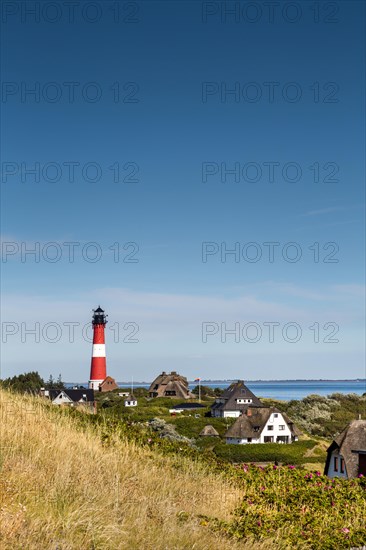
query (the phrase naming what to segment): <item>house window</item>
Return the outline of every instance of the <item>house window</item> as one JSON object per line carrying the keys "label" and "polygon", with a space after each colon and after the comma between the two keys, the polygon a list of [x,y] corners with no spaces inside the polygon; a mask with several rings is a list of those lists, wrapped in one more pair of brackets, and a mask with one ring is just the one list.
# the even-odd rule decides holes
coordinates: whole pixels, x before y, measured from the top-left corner
{"label": "house window", "polygon": [[252,438],[250,437],[248,437],[247,440],[248,443],[252,442]]}
{"label": "house window", "polygon": [[358,453],[359,464],[358,473],[359,474],[361,474],[366,475],[366,454],[360,453]]}
{"label": "house window", "polygon": [[274,413],[274,418],[278,418],[278,413]]}
{"label": "house window", "polygon": [[274,429],[273,425],[269,425],[267,429],[270,431]]}
{"label": "house window", "polygon": [[285,425],[279,425],[279,430],[285,430]]}
{"label": "house window", "polygon": [[344,459],[345,458],[341,457],[340,462],[340,472],[343,473],[345,472],[345,466]]}
{"label": "house window", "polygon": [[334,459],[334,471],[337,472],[338,472],[338,456],[335,456]]}

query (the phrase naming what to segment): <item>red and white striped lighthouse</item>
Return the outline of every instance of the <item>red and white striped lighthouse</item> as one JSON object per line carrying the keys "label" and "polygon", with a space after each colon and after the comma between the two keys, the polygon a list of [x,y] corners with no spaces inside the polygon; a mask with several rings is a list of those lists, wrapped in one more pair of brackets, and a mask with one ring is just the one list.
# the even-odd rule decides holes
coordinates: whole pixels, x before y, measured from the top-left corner
{"label": "red and white striped lighthouse", "polygon": [[99,390],[99,386],[105,379],[107,375],[106,372],[105,336],[104,331],[107,321],[104,312],[99,306],[94,312],[92,321],[93,327],[93,344],[90,375],[89,389]]}

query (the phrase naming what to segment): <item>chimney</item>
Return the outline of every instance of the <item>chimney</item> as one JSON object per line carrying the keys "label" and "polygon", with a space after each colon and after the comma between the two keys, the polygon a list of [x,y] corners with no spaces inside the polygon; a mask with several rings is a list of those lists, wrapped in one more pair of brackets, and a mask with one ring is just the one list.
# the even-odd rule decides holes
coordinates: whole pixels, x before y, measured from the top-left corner
{"label": "chimney", "polygon": [[250,417],[252,416],[252,411],[250,407],[248,407],[247,412],[247,416]]}

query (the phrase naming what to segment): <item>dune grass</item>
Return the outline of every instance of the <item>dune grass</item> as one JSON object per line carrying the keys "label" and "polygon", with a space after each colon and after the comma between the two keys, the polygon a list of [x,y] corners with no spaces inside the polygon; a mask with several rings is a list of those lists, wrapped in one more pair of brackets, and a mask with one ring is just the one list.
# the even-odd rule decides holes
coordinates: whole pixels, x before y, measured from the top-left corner
{"label": "dune grass", "polygon": [[98,434],[98,428],[81,427],[76,420],[41,398],[16,395],[0,389],[0,408],[1,430],[0,459],[1,476],[0,487],[0,545],[2,549],[48,550],[131,549],[155,550],[194,549],[198,550],[243,548],[248,549],[271,548],[270,543],[240,543],[212,531],[199,520],[200,515],[229,520],[233,511],[238,505],[242,496],[241,492],[222,477],[209,471],[204,465],[180,456],[163,456],[154,451],[117,438],[104,445]]}

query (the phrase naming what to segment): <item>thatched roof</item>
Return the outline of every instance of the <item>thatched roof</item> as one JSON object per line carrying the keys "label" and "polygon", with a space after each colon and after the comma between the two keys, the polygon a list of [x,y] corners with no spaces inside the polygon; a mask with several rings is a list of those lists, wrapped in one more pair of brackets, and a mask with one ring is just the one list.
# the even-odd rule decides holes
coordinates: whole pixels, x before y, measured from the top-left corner
{"label": "thatched roof", "polygon": [[[250,407],[265,407],[261,402],[245,384],[243,380],[239,380],[239,381],[231,384],[215,402],[212,406],[210,410],[234,411],[238,410],[243,411]],[[253,401],[249,404],[237,403],[237,399],[250,399]]]}
{"label": "thatched roof", "polygon": [[256,408],[250,409],[251,415],[245,414],[239,417],[233,425],[229,428],[225,434],[225,438],[233,438],[242,439],[251,438],[258,439],[260,435],[267,423],[272,413],[277,413],[281,414],[288,426],[293,436],[298,436],[300,432],[297,429],[284,413],[275,408],[260,407]]}
{"label": "thatched roof", "polygon": [[287,424],[291,431],[292,435],[298,437],[303,435],[303,433],[294,423],[284,412],[281,412],[282,416]]}
{"label": "thatched roof", "polygon": [[211,436],[215,437],[219,436],[219,434],[215,428],[211,425],[206,425],[202,430],[199,435],[200,436]]}
{"label": "thatched roof", "polygon": [[359,458],[358,453],[353,451],[361,451],[366,452],[366,420],[354,420],[346,427],[332,443],[327,450],[327,459],[325,469],[325,475],[327,475],[332,453],[335,449],[342,455],[345,461],[346,469],[348,478],[355,477],[358,475]]}
{"label": "thatched roof", "polygon": [[149,389],[149,393],[150,397],[169,397],[189,399],[196,397],[189,391],[187,378],[178,374],[177,372],[173,371],[170,373],[162,372],[152,383]]}

